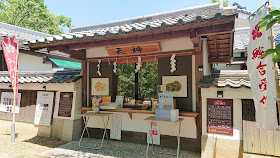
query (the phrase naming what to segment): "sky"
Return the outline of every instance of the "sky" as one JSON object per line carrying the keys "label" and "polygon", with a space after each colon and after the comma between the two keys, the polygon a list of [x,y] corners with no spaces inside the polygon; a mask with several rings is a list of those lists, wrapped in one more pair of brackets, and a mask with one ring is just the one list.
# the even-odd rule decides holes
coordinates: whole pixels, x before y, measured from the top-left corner
{"label": "sky", "polygon": [[[72,26],[78,27],[79,26],[83,26],[104,23],[124,19],[147,15],[169,11],[196,6],[203,5],[211,3],[211,0],[45,0],[45,3],[50,11],[56,16],[61,15],[72,18]],[[266,2],[265,0],[229,0],[228,4],[230,6],[235,2],[244,7],[247,7],[247,10],[254,11],[256,10]],[[280,9],[280,0],[271,0],[273,6]],[[69,31],[64,29],[65,33]]]}

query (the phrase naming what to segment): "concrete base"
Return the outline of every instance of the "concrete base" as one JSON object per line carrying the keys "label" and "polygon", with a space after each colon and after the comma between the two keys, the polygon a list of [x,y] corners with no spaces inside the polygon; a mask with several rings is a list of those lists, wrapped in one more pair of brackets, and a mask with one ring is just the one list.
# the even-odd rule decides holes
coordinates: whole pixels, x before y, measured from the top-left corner
{"label": "concrete base", "polygon": [[[15,133],[17,134],[27,135],[51,137],[55,137],[60,139],[64,141],[71,141],[79,138],[81,134],[82,127],[82,123],[81,119],[75,120],[74,120],[53,119],[52,125],[50,127],[48,126],[41,126],[28,123],[20,122],[16,122],[15,127]],[[11,132],[11,125],[12,121],[4,120],[0,120],[0,134],[10,134]]]}
{"label": "concrete base", "polygon": [[201,157],[204,158],[242,158],[243,156],[243,152],[242,141],[240,140],[231,140],[227,139],[215,138],[211,136],[202,136],[201,139]]}
{"label": "concrete base", "polygon": [[64,141],[71,141],[77,139],[81,136],[82,125],[82,121],[81,119],[75,120],[67,120],[57,119],[53,119],[52,130],[51,129],[52,137],[56,137],[61,139]]}

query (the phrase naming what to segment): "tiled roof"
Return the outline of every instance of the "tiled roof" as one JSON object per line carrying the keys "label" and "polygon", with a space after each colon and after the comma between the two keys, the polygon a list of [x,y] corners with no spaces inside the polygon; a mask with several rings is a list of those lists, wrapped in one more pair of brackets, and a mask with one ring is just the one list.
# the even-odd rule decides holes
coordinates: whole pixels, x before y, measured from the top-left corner
{"label": "tiled roof", "polygon": [[[38,71],[40,72],[34,71],[25,72],[23,71],[19,71],[19,82],[20,84],[25,83],[69,83],[78,81],[81,77],[80,74],[80,70],[63,70],[61,71]],[[0,83],[10,83],[10,80],[9,75],[7,71],[0,71]]]}
{"label": "tiled roof", "polygon": [[0,22],[0,36],[14,36],[18,38],[18,39],[22,41],[26,41],[35,40],[41,38],[53,36],[48,34],[47,34],[36,31],[35,31],[28,29],[24,28],[13,25],[8,24]]}
{"label": "tiled roof", "polygon": [[253,12],[245,9],[239,9],[238,7],[237,12],[240,13],[241,13],[249,15],[253,14]]}
{"label": "tiled roof", "polygon": [[201,6],[182,9],[174,11],[140,17],[129,19],[112,22],[102,24],[80,27],[75,27],[71,29],[71,33],[66,33],[58,35],[51,37],[44,38],[37,40],[29,41],[29,44],[35,44],[48,43],[58,41],[73,40],[77,39],[90,38],[103,37],[110,36],[114,36],[122,34],[128,34],[136,32],[142,32],[151,30],[155,30],[182,25],[187,25],[201,22],[206,21],[213,21],[219,19],[224,19],[231,18],[237,16],[236,7],[227,8],[219,9],[219,3],[213,3],[211,4]]}
{"label": "tiled roof", "polygon": [[[202,80],[199,82],[199,86],[203,88],[216,87],[227,87],[236,88],[245,87],[250,88],[251,86],[249,77],[248,72],[247,70],[214,70],[216,71],[212,71],[212,78],[208,80]],[[278,75],[280,71],[279,70]]]}
{"label": "tiled roof", "polygon": [[[235,30],[234,37],[234,43],[233,50],[236,51],[243,50],[247,50],[248,42],[249,44],[250,32],[250,28],[248,27],[244,27],[246,28],[240,28]],[[280,25],[276,25],[275,27],[274,25],[274,31],[275,43],[276,45],[280,44]]]}
{"label": "tiled roof", "polygon": [[[13,25],[0,22],[0,40],[2,36],[3,37],[8,36],[8,37],[15,36],[18,40],[19,38],[19,47],[21,50],[25,50],[29,51],[30,50],[27,45],[22,44],[28,42],[26,41],[41,39],[41,38],[52,37],[52,35],[43,33],[36,31],[20,27]],[[47,52],[47,49],[42,49],[35,52],[46,55],[47,54],[54,56],[63,57],[69,58],[69,55],[61,52]]]}

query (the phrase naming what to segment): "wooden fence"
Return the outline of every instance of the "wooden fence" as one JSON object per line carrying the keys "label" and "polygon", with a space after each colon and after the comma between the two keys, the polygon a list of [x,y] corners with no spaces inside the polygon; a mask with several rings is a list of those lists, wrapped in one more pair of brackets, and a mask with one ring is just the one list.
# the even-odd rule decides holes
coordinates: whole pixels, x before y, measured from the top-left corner
{"label": "wooden fence", "polygon": [[[278,129],[277,131],[261,129],[262,128],[257,128],[255,118],[255,110],[254,105],[252,100],[242,100],[242,104],[243,114],[242,113],[243,119],[243,151],[249,153],[261,154],[262,155],[280,156],[280,132]],[[280,130],[280,125],[279,128]]]}

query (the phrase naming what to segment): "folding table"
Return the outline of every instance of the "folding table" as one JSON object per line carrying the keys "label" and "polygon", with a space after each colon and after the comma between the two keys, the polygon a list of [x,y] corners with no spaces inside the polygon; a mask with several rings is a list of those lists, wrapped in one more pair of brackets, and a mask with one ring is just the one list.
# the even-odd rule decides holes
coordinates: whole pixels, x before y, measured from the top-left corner
{"label": "folding table", "polygon": [[[152,140],[152,147],[153,145],[152,127],[152,122],[156,121],[158,122],[165,122],[174,123],[176,127],[177,143],[177,154],[170,153],[158,152],[157,153],[161,154],[172,155],[177,157],[178,158],[179,158],[180,146],[180,137],[181,127],[181,123],[183,120],[183,118],[178,118],[180,119],[175,122],[176,121],[172,121],[156,120],[155,117],[156,116],[153,116],[149,117],[143,120],[145,120],[150,121],[150,126],[149,133],[150,137]],[[148,139],[146,154],[146,157],[148,158],[149,146],[150,144]],[[153,151],[154,153],[154,149],[153,147]]]}
{"label": "folding table", "polygon": [[[76,115],[82,117],[84,122],[84,128],[81,135],[79,143],[79,147],[88,148],[97,150],[101,149],[104,141],[105,136],[106,134],[107,142],[109,141],[107,131],[107,127],[109,120],[110,116],[109,115],[113,114],[111,113],[97,113],[90,112],[86,113],[83,113],[85,114]],[[96,143],[101,145],[96,147],[84,146],[81,145],[81,142],[85,132],[86,130],[89,138],[90,138],[89,132],[87,127],[88,123],[88,121],[90,117],[101,117],[103,121],[104,131],[103,136],[101,142]],[[107,117],[107,123],[104,119],[104,117]]]}

